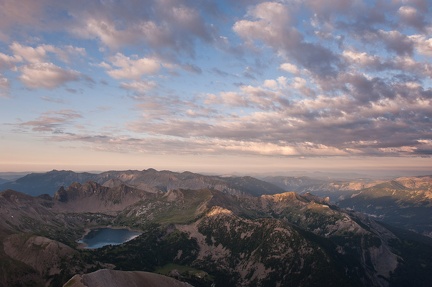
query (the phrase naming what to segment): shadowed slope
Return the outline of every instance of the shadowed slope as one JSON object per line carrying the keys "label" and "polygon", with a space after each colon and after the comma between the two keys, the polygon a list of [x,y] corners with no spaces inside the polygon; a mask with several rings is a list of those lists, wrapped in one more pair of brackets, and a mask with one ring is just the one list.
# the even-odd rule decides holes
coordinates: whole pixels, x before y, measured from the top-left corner
{"label": "shadowed slope", "polygon": [[101,286],[108,287],[191,287],[192,285],[174,279],[169,277],[153,273],[140,271],[122,271],[102,269],[95,272],[82,275],[76,275],[70,279],[67,283],[64,284],[64,287],[97,287]]}

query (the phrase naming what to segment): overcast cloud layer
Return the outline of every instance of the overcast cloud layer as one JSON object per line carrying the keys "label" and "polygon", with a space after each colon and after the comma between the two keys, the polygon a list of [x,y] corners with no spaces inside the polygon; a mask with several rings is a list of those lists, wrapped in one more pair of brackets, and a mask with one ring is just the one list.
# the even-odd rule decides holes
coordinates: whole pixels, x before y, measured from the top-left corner
{"label": "overcast cloud layer", "polygon": [[4,138],[19,134],[28,142],[37,141],[66,148],[123,153],[283,156],[290,157],[353,156],[376,157],[429,157],[432,153],[432,4],[427,0],[391,0],[363,1],[359,0],[249,1],[199,1],[179,0],[115,1],[0,0],[0,129]]}

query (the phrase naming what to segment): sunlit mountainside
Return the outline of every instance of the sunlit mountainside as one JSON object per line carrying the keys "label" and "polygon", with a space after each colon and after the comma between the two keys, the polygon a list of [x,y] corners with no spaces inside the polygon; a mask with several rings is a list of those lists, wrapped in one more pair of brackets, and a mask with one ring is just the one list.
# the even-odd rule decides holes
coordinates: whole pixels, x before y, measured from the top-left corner
{"label": "sunlit mountainside", "polygon": [[[88,287],[100,282],[102,274],[113,277],[113,282],[132,282],[149,276],[158,282],[170,279],[136,272],[143,271],[162,274],[196,286],[304,286],[414,286],[427,286],[431,282],[432,254],[431,222],[432,206],[431,192],[432,180],[431,176],[396,178],[392,181],[360,180],[335,181],[302,177],[266,177],[265,181],[251,177],[228,177],[210,176],[187,172],[147,170],[110,171],[101,173],[78,173],[70,171],[54,171],[30,174],[1,185],[0,201],[1,270],[0,285],[62,286],[76,274],[90,274],[74,278],[67,286],[87,277]],[[142,232],[141,236],[120,245],[111,245],[91,250],[78,248],[78,241],[88,229],[101,226],[125,227]],[[134,271],[127,273],[90,273],[100,269]]]}

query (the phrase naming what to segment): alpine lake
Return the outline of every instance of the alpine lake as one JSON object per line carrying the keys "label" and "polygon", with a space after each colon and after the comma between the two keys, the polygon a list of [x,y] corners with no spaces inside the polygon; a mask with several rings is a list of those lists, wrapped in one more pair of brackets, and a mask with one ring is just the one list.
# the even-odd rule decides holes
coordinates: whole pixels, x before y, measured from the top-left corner
{"label": "alpine lake", "polygon": [[127,229],[115,228],[106,227],[102,228],[95,228],[90,230],[77,242],[83,245],[85,249],[95,249],[103,247],[109,245],[117,245],[122,244],[128,241],[133,239],[141,234],[141,232],[134,231]]}

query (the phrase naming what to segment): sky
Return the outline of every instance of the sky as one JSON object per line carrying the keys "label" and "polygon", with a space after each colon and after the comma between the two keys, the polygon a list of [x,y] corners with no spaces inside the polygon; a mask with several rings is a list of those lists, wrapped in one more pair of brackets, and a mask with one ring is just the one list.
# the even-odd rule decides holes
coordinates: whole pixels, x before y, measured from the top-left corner
{"label": "sky", "polygon": [[0,0],[0,171],[44,171],[53,169],[94,170],[149,168],[223,173],[301,170],[419,170],[432,173],[432,3],[427,0],[288,0],[284,1],[136,0],[63,1],[53,0]]}

